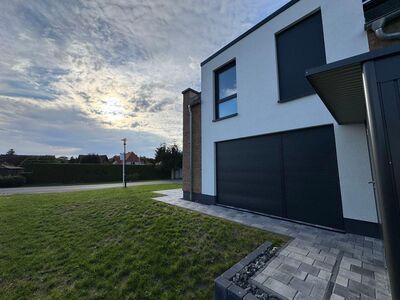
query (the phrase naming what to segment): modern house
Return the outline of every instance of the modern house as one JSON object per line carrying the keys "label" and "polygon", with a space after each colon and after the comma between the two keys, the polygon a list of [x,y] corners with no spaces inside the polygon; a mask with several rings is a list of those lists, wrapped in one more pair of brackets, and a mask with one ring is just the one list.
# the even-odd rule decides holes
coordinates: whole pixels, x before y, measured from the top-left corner
{"label": "modern house", "polygon": [[[321,95],[324,91],[307,71],[322,66],[330,66],[352,57],[369,58],[396,53],[400,50],[395,44],[399,42],[395,33],[389,34],[385,30],[391,32],[400,31],[399,1],[323,0],[292,0],[201,63],[201,93],[190,88],[183,91],[183,190],[185,199],[208,204],[216,204],[259,213],[340,231],[378,237],[381,231],[375,194],[375,183],[371,161],[370,138],[365,119],[365,105],[360,110],[358,119],[351,115],[351,106],[345,108],[342,121]],[[342,85],[356,89],[347,94],[349,100],[364,96],[360,63],[357,70],[361,82],[359,87],[350,78]],[[330,98],[340,98],[336,92],[332,75],[332,85],[325,81],[325,88],[330,87]]]}
{"label": "modern house", "polygon": [[[398,168],[389,187],[381,180],[386,161],[380,164],[377,152],[400,156],[400,116],[400,105],[399,60],[400,1],[396,0],[335,0],[292,0],[201,63],[201,93],[190,88],[183,91],[183,190],[185,199],[208,204],[215,204],[246,210],[338,231],[380,237],[382,231],[388,238],[395,233],[381,221],[389,205],[380,205],[382,210],[377,209],[378,198],[384,199],[384,188],[391,189],[400,188],[400,164],[393,166]],[[371,124],[371,108],[366,100],[368,91],[380,77],[392,81],[387,95],[392,95],[392,116],[386,118],[396,130],[382,130],[381,140]],[[393,56],[394,62],[376,63],[376,73],[365,73],[364,66]],[[394,212],[400,217],[398,195],[387,198]],[[390,145],[381,151],[374,151],[374,145]],[[392,225],[400,219],[391,216]],[[399,238],[391,244],[399,245]],[[368,83],[367,74],[373,77]]]}

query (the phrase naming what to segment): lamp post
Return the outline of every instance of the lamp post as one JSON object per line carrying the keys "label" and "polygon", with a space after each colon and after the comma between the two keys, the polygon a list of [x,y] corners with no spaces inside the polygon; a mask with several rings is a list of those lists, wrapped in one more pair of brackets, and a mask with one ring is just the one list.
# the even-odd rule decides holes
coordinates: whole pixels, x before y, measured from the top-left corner
{"label": "lamp post", "polygon": [[125,189],[127,187],[126,180],[125,168],[126,162],[126,143],[127,139],[125,138],[124,138],[120,141],[123,141],[123,185]]}

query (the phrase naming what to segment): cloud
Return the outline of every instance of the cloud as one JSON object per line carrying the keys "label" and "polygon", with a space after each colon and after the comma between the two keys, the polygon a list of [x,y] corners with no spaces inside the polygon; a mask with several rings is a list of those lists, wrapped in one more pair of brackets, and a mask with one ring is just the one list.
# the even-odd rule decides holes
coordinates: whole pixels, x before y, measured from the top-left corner
{"label": "cloud", "polygon": [[181,142],[181,91],[189,86],[200,89],[200,62],[252,25],[283,4],[286,0],[213,1],[137,0],[81,1],[76,0],[64,1],[41,0],[33,1],[15,0],[3,1],[0,13],[0,111],[0,153],[11,147],[26,153],[61,153],[65,155],[92,152],[111,154],[118,151],[118,142],[123,135],[131,137],[133,150],[143,155],[152,155],[154,147],[163,142]]}

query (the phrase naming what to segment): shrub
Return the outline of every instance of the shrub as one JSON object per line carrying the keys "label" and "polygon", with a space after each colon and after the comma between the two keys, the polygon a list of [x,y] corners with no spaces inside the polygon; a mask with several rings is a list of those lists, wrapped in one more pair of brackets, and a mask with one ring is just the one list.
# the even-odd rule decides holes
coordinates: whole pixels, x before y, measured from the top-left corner
{"label": "shrub", "polygon": [[9,175],[7,176],[0,176],[0,187],[16,187],[23,186],[26,182],[26,180],[24,176],[18,175]]}
{"label": "shrub", "polygon": [[132,173],[134,174],[127,174],[126,176],[126,180],[127,182],[131,182],[136,181],[140,179],[140,174],[136,173]]}
{"label": "shrub", "polygon": [[[28,178],[29,183],[39,184],[60,183],[64,184],[75,183],[115,182],[122,181],[122,165],[98,164],[41,164],[31,164],[26,166],[25,170],[31,174]],[[126,165],[126,175],[128,181],[143,180],[170,179],[170,172],[153,165]]]}

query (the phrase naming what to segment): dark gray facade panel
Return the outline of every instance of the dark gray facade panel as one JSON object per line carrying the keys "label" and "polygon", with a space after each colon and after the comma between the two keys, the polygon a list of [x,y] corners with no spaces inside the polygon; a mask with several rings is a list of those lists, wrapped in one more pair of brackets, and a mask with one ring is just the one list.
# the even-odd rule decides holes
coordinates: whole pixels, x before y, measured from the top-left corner
{"label": "dark gray facade panel", "polygon": [[283,140],[285,183],[285,193],[288,218],[333,228],[343,229],[342,211],[338,172],[333,127],[329,126],[291,132],[283,134]]}
{"label": "dark gray facade panel", "polygon": [[381,239],[382,237],[381,233],[380,224],[366,221],[356,220],[352,219],[344,218],[345,231],[349,233],[357,234],[371,237]]}
{"label": "dark gray facade panel", "polygon": [[[195,191],[192,196],[193,196],[192,201],[195,202],[202,203],[200,204],[212,205],[216,203],[216,197],[214,196],[198,193],[195,193]],[[183,191],[183,199],[186,200],[190,200],[190,192],[188,191]]]}
{"label": "dark gray facade panel", "polygon": [[366,23],[370,23],[391,13],[399,9],[400,9],[400,0],[372,0],[364,4],[364,14]]}
{"label": "dark gray facade panel", "polygon": [[228,206],[244,209],[338,229],[343,229],[343,219],[333,130],[333,126],[322,126],[313,128],[228,141],[217,143],[216,147],[217,163],[217,203]]}
{"label": "dark gray facade panel", "polygon": [[276,35],[276,40],[279,86],[279,90],[280,102],[284,102],[296,99],[307,95],[314,94],[314,90],[305,77],[305,71],[310,68],[322,65],[326,63],[324,40],[323,33],[321,11],[317,12]]}
{"label": "dark gray facade panel", "polygon": [[[217,191],[219,204],[247,209],[269,214],[283,216],[281,179],[282,175],[281,152],[281,140],[279,135],[273,135],[266,138],[256,137],[217,143]],[[260,201],[260,199],[265,199],[265,201]]]}
{"label": "dark gray facade panel", "polygon": [[400,93],[399,89],[400,71],[400,54],[374,60],[365,63],[363,67],[366,80],[366,85],[367,97],[366,97],[368,116],[367,120],[370,133],[370,145],[375,174],[377,197],[381,222],[381,227],[385,245],[385,252],[390,280],[393,299],[400,299],[400,287],[398,280],[400,277],[400,237],[399,233],[400,223],[400,201],[399,197],[400,151]]}

